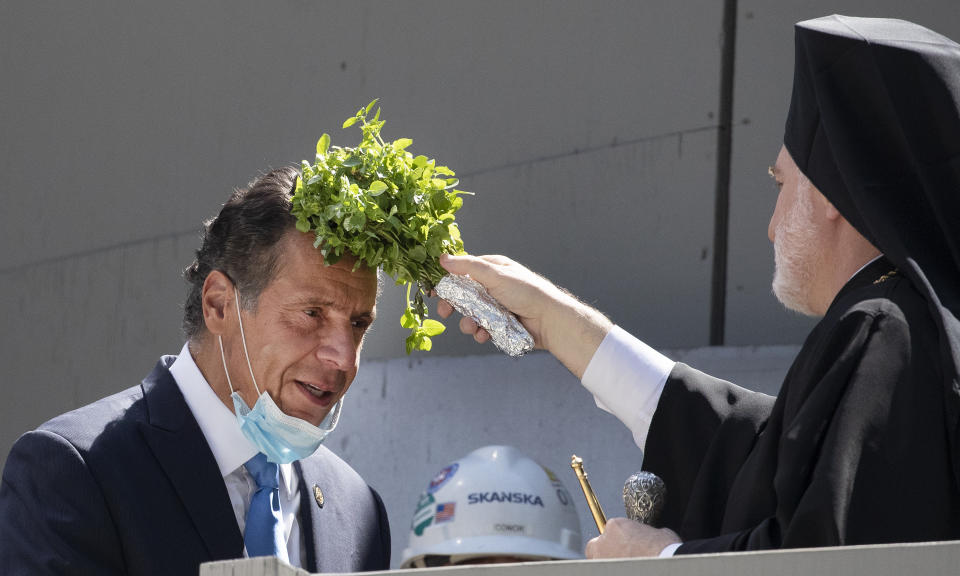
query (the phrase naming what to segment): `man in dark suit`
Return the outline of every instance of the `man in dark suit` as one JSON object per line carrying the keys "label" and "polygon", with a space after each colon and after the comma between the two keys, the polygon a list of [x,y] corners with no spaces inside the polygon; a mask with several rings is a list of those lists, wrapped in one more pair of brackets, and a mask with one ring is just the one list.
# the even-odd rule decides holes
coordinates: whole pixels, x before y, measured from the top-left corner
{"label": "man in dark suit", "polygon": [[[671,361],[551,283],[503,256],[440,258],[449,272],[471,275],[520,318],[538,343],[565,364],[596,397],[597,404],[623,420],[644,452],[644,467],[664,478],[668,490],[660,529],[620,518],[610,520],[604,533],[586,544],[587,557],[639,556],[954,539],[960,538],[960,233],[960,45],[930,30],[899,20],[831,16],[797,24],[794,86],[782,148],[770,172],[780,191],[768,231],[775,255],[774,293],[789,309],[822,318],[805,342],[775,398],[754,393]],[[460,328],[484,342],[490,334],[465,317]],[[442,303],[441,316],[452,311]]]}
{"label": "man in dark suit", "polygon": [[[218,216],[206,224],[202,247],[185,275],[191,287],[185,308],[184,326],[189,339],[178,356],[164,356],[140,385],[58,417],[19,438],[8,456],[0,489],[0,574],[195,574],[202,562],[266,554],[276,555],[310,571],[335,572],[388,569],[390,542],[386,512],[378,495],[344,462],[320,444],[340,416],[344,394],[356,374],[363,337],[374,317],[378,283],[375,271],[362,267],[354,271],[351,257],[327,267],[311,236],[296,231],[289,198],[297,171],[288,168],[272,171],[233,195]],[[263,549],[262,533],[272,548]]]}

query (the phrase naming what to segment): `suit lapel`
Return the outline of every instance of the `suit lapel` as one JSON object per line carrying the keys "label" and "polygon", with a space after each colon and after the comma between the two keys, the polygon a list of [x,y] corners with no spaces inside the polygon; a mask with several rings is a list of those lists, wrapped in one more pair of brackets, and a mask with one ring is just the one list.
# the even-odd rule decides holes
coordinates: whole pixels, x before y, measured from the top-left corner
{"label": "suit lapel", "polygon": [[[335,489],[335,483],[330,476],[330,468],[326,450],[322,447],[313,455],[294,464],[300,476],[300,520],[303,526],[303,533],[307,546],[306,550],[311,571],[316,573],[350,571],[347,557],[352,554],[356,554],[356,550],[344,549],[344,535],[339,532],[356,519],[348,521],[343,518],[338,502],[331,502],[331,491]],[[320,486],[326,497],[324,508],[320,508],[314,495],[314,485]]]}
{"label": "suit lapel", "polygon": [[296,460],[294,466],[299,482],[300,513],[299,517],[304,543],[306,558],[301,558],[301,562],[306,570],[312,574],[320,571],[318,567],[319,559],[317,553],[317,546],[316,539],[319,528],[316,524],[319,519],[313,508],[316,504],[313,495],[313,485],[305,476],[301,462]]}
{"label": "suit lapel", "polygon": [[177,493],[209,552],[211,560],[237,558],[242,556],[243,542],[222,476],[211,451],[198,425],[165,363],[162,359],[142,384],[147,405],[149,423],[141,423],[141,432]]}

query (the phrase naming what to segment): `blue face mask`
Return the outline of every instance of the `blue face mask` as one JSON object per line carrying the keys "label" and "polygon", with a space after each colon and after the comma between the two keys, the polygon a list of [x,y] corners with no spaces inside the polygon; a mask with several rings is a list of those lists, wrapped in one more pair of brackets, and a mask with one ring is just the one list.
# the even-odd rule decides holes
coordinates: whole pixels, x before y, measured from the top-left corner
{"label": "blue face mask", "polygon": [[246,346],[242,320],[239,309],[239,297],[235,286],[235,296],[242,343],[251,378],[258,394],[258,398],[252,410],[234,389],[226,365],[222,342],[222,337],[218,336],[224,370],[230,388],[236,416],[243,434],[269,461],[279,464],[287,464],[307,457],[314,453],[329,433],[335,429],[341,413],[343,397],[337,402],[319,426],[315,426],[304,420],[285,414],[275,403],[270,395],[265,391],[261,393],[255,379]]}

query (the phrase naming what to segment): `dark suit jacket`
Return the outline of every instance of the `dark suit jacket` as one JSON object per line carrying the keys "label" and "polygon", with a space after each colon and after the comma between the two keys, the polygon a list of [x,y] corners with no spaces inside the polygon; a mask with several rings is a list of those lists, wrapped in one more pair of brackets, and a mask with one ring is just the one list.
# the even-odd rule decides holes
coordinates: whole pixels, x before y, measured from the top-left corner
{"label": "dark suit jacket", "polygon": [[[8,456],[0,489],[0,574],[161,574],[166,575],[197,574],[199,563],[242,557],[243,541],[221,474],[210,449],[168,368],[175,357],[164,357],[142,384],[58,417],[19,438]],[[388,569],[390,542],[386,512],[378,495],[348,465],[324,447],[295,466],[300,478],[300,522],[307,554],[302,560],[308,571],[336,572]],[[313,485],[321,487],[325,500],[322,510],[314,500]]]}

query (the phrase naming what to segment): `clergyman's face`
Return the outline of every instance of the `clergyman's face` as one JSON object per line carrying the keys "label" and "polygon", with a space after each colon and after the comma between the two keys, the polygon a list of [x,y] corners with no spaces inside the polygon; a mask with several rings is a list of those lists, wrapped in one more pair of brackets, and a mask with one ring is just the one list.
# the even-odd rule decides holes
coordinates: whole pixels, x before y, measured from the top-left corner
{"label": "clergyman's face", "polygon": [[816,189],[801,172],[784,146],[780,152],[771,173],[778,185],[779,193],[775,209],[768,227],[768,237],[774,243],[775,269],[773,290],[778,299],[788,308],[807,315],[816,315],[820,312],[815,309],[812,297],[822,259],[821,235],[818,229],[818,208],[815,202]]}
{"label": "clergyman's face", "polygon": [[[345,258],[332,266],[325,266],[320,251],[313,248],[313,235],[291,232],[284,239],[277,274],[260,294],[255,310],[241,309],[244,333],[250,364],[261,392],[266,390],[281,410],[287,414],[318,425],[347,390],[356,375],[364,334],[374,320],[377,291],[376,271],[363,266],[353,272],[354,258]],[[238,323],[234,321],[234,329],[224,335],[224,346],[229,348],[228,364],[234,384],[250,407],[257,399],[243,352]]]}

